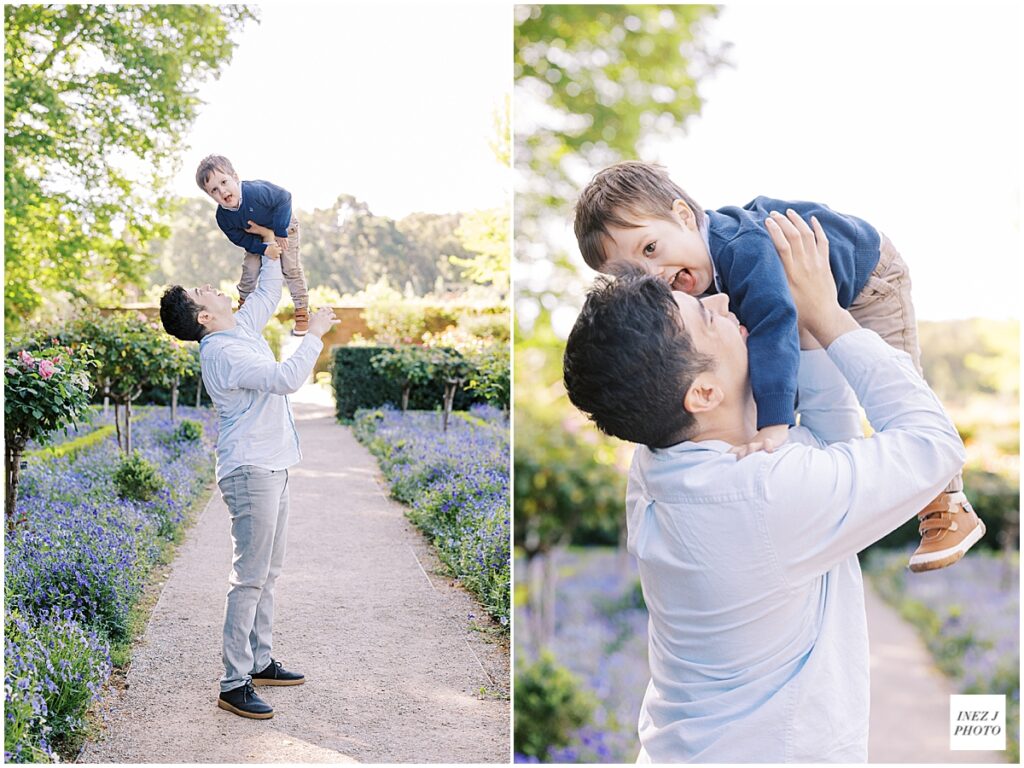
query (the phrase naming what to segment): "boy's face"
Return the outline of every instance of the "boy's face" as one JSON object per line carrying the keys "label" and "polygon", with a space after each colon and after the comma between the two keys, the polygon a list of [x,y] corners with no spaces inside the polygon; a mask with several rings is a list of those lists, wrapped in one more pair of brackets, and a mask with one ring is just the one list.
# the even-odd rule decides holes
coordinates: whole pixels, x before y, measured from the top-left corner
{"label": "boy's face", "polygon": [[219,170],[214,170],[207,179],[204,188],[208,195],[224,208],[233,209],[237,208],[240,202],[240,184],[237,174],[229,174]]}
{"label": "boy's face", "polygon": [[713,274],[711,259],[693,213],[683,200],[676,200],[670,215],[671,220],[649,217],[637,219],[635,227],[626,228],[609,226],[605,243],[606,265],[626,262],[643,266],[669,282],[673,289],[696,297],[704,294],[712,284]]}

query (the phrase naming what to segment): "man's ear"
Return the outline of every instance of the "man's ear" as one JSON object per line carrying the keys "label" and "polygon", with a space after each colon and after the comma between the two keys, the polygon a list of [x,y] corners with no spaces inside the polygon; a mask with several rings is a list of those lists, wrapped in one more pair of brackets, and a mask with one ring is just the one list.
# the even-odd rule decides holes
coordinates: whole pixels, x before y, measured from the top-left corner
{"label": "man's ear", "polygon": [[684,396],[683,405],[686,411],[693,414],[706,413],[715,409],[724,399],[724,392],[707,372],[698,375]]}
{"label": "man's ear", "polygon": [[698,227],[696,215],[684,200],[678,198],[673,201],[672,208],[673,212],[684,227],[698,232]]}
{"label": "man's ear", "polygon": [[197,322],[205,327],[209,323],[212,318],[212,316],[210,312],[204,309],[196,315]]}

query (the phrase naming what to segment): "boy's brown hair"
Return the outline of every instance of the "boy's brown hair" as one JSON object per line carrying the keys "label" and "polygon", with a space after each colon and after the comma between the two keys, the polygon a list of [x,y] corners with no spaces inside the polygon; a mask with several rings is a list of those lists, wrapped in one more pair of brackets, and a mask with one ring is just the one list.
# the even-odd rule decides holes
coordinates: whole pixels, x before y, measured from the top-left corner
{"label": "boy's brown hair", "polygon": [[196,181],[201,190],[206,191],[205,185],[211,176],[216,170],[237,177],[237,174],[231,163],[226,157],[219,155],[209,155],[201,160],[196,172]]}
{"label": "boy's brown hair", "polygon": [[575,207],[574,229],[581,252],[587,265],[600,272],[606,260],[603,239],[608,236],[607,226],[635,228],[640,218],[651,217],[673,221],[672,204],[677,199],[682,199],[692,210],[698,223],[703,222],[705,215],[703,210],[690,196],[671,180],[663,166],[634,161],[627,161],[610,166],[598,172],[581,193]]}

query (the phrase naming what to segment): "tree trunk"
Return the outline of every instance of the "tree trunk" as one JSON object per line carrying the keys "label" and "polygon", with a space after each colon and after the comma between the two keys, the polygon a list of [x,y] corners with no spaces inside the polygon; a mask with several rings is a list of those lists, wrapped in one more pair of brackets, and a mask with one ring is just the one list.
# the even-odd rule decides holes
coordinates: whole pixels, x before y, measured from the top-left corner
{"label": "tree trunk", "polygon": [[20,477],[20,468],[24,445],[8,444],[5,448],[6,480],[5,495],[5,506],[7,527],[9,531],[13,531],[15,527],[15,513],[17,498],[17,489]]}
{"label": "tree trunk", "polygon": [[198,409],[201,405],[201,401],[203,389],[203,383],[201,375],[197,375],[197,385],[196,406]]}
{"label": "tree trunk", "polygon": [[173,381],[171,386],[170,401],[170,418],[172,422],[176,421],[178,398],[179,378],[177,375]]}
{"label": "tree trunk", "polygon": [[411,389],[411,384],[406,383],[402,388],[401,401],[401,409],[404,414],[408,408],[408,403],[410,395]]}
{"label": "tree trunk", "polygon": [[446,432],[450,415],[452,411],[454,397],[461,381],[457,379],[446,379],[443,401],[443,431]]}
{"label": "tree trunk", "polygon": [[131,456],[132,452],[132,424],[131,426],[132,412],[131,399],[129,398],[125,405],[125,433],[126,437],[125,444],[125,452],[127,456]]}
{"label": "tree trunk", "polygon": [[114,407],[114,419],[117,438],[119,450],[124,451],[120,415],[120,403],[115,400]]}
{"label": "tree trunk", "polygon": [[543,582],[542,599],[543,603],[542,626],[542,636],[543,646],[549,646],[555,634],[556,595],[557,577],[558,570],[556,561],[559,547],[553,547],[543,558]]}

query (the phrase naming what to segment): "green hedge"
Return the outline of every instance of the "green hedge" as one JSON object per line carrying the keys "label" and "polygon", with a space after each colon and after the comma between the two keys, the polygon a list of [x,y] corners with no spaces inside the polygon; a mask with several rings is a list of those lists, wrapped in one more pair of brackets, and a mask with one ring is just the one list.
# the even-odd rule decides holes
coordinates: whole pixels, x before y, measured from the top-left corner
{"label": "green hedge", "polygon": [[[372,357],[391,347],[343,346],[335,349],[332,376],[332,382],[334,387],[337,417],[339,421],[350,421],[358,408],[375,408],[388,403],[398,407],[401,401],[401,386],[375,371],[371,364]],[[439,378],[430,384],[411,388],[408,408],[416,410],[433,410],[442,407],[444,382]],[[487,402],[460,388],[455,397],[453,404],[453,410],[467,410],[472,404]]]}

